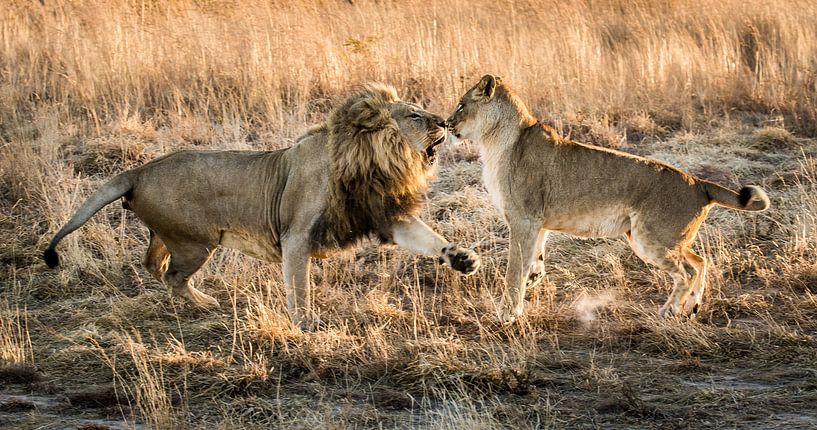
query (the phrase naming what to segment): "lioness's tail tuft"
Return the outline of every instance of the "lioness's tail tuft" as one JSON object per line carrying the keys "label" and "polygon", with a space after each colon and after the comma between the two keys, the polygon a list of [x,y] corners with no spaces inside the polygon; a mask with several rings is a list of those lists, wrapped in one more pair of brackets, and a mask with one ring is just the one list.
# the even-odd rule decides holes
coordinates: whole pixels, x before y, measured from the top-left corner
{"label": "lioness's tail tuft", "polygon": [[739,192],[739,202],[746,210],[753,211],[765,211],[770,205],[770,201],[764,190],[756,186],[744,186]]}
{"label": "lioness's tail tuft", "polygon": [[59,264],[59,255],[54,248],[48,247],[43,253],[43,258],[46,264],[50,268],[56,268]]}
{"label": "lioness's tail tuft", "polygon": [[770,201],[764,190],[756,186],[745,186],[738,193],[716,184],[706,181],[701,180],[699,183],[704,186],[704,191],[711,201],[723,206],[739,210],[752,211],[765,211],[770,205]]}

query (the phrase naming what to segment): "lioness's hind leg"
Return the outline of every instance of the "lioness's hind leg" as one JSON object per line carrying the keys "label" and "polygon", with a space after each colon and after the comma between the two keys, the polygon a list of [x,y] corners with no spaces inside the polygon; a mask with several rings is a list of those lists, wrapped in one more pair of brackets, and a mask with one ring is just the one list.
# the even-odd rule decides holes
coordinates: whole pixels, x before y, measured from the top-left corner
{"label": "lioness's hind leg", "polygon": [[190,277],[210,258],[212,251],[205,246],[198,244],[166,244],[171,254],[170,261],[167,270],[164,274],[163,279],[171,288],[172,294],[186,299],[197,306],[204,307],[218,307],[219,305],[216,299],[194,288],[190,283]]}
{"label": "lioness's hind leg", "polygon": [[695,273],[691,283],[690,293],[683,305],[682,313],[685,315],[694,316],[700,309],[706,285],[706,278],[707,260],[693,252],[692,250],[687,248],[683,250],[683,254],[687,262],[694,267]]}
{"label": "lioness's hind leg", "polygon": [[668,251],[669,255],[678,255],[680,258],[671,258],[660,259],[656,262],[658,266],[669,273],[673,280],[673,289],[664,305],[659,310],[659,317],[663,318],[667,318],[674,315],[682,316],[683,306],[688,300],[691,290],[690,280],[694,279],[697,274],[696,268],[681,256],[681,252],[673,251]]}
{"label": "lioness's hind leg", "polygon": [[167,271],[170,255],[170,253],[159,236],[150,229],[150,239],[148,248],[143,259],[143,264],[150,274],[156,279],[161,282],[163,281],[163,274]]}
{"label": "lioness's hind leg", "polygon": [[673,289],[664,305],[659,310],[659,317],[664,318],[680,314],[684,303],[690,292],[690,280],[694,278],[697,272],[696,267],[687,261],[682,250],[687,248],[676,245],[671,247],[664,246],[660,241],[650,240],[644,230],[632,230],[626,234],[631,247],[638,257],[647,263],[654,265],[667,272],[673,280]]}

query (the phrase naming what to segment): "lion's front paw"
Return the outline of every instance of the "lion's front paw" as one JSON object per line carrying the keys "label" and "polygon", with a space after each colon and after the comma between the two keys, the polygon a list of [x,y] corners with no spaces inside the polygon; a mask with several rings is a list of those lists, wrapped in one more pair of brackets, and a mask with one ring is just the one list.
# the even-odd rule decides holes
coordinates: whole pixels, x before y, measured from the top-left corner
{"label": "lion's front paw", "polygon": [[179,288],[175,288],[171,291],[173,295],[184,298],[189,303],[201,309],[214,310],[220,308],[219,302],[213,297],[200,291],[189,284],[185,284]]}
{"label": "lion's front paw", "polygon": [[472,250],[464,248],[460,248],[455,245],[451,244],[442,249],[442,258],[443,262],[449,265],[455,270],[467,275],[474,273],[480,266],[481,262],[480,257]]}

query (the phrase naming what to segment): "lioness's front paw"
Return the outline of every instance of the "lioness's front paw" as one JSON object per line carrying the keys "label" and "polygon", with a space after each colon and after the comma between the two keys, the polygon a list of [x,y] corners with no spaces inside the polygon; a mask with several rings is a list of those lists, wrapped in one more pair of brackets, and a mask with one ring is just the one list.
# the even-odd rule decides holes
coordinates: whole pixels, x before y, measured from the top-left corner
{"label": "lioness's front paw", "polygon": [[505,325],[509,325],[513,323],[523,314],[524,304],[514,306],[509,303],[504,299],[503,299],[498,306],[497,317],[499,323]]}
{"label": "lioness's front paw", "polygon": [[464,274],[468,275],[473,273],[480,267],[481,263],[480,257],[473,251],[469,249],[456,247],[458,246],[451,244],[442,249],[442,261],[454,269]]}
{"label": "lioness's front paw", "polygon": [[291,313],[291,319],[294,325],[303,332],[312,332],[324,330],[328,328],[328,324],[321,320],[315,312],[294,311],[296,312]]}

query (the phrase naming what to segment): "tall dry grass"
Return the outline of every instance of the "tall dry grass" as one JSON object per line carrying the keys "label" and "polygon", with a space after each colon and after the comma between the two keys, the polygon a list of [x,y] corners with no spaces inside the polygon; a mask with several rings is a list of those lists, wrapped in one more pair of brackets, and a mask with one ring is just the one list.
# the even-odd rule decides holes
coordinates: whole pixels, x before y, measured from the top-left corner
{"label": "tall dry grass", "polygon": [[464,89],[486,72],[498,74],[514,85],[542,116],[571,118],[580,123],[587,115],[613,121],[648,118],[663,127],[687,127],[741,110],[782,114],[792,125],[814,133],[817,57],[817,4],[806,0],[776,2],[732,0],[632,1],[490,1],[406,2],[332,1],[303,2],[99,0],[59,1],[13,1],[0,4],[0,130],[7,139],[45,108],[56,112],[61,123],[83,124],[98,131],[114,122],[177,124],[191,117],[228,126],[293,131],[290,125],[313,121],[330,104],[326,101],[361,81],[380,80],[395,84],[402,93],[441,112],[450,109]]}

